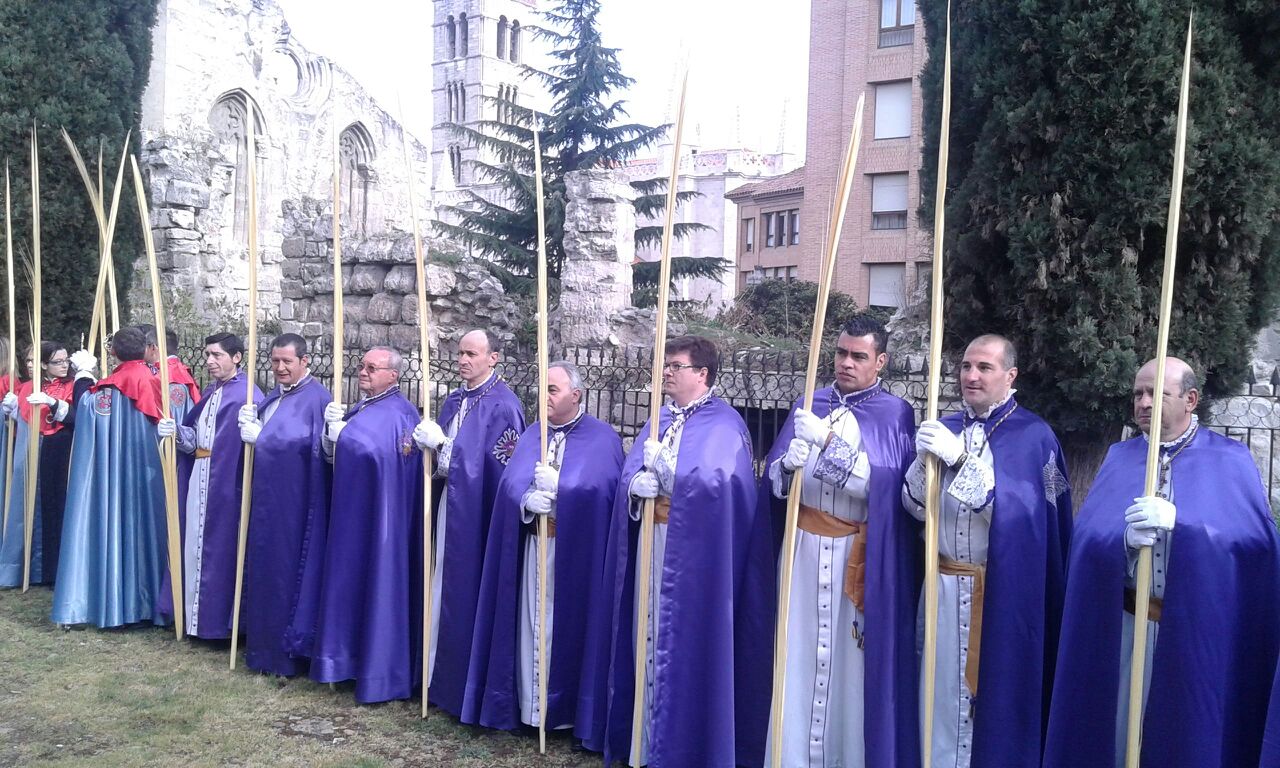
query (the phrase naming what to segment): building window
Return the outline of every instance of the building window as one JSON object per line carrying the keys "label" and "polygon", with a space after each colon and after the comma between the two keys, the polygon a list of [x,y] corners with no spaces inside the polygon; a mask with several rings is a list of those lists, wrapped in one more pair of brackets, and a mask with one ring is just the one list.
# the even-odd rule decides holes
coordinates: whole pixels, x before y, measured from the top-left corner
{"label": "building window", "polygon": [[460,37],[460,50],[462,58],[469,56],[469,35],[467,14],[461,13],[458,20]]}
{"label": "building window", "polygon": [[798,278],[798,266],[791,266],[786,268],[786,279],[790,282],[796,281]]}
{"label": "building window", "polygon": [[907,199],[908,173],[884,174],[871,176],[872,188],[872,230],[886,230],[905,229],[907,225]]}
{"label": "building window", "polygon": [[788,212],[789,244],[794,245],[798,245],[800,236],[799,231],[799,209],[793,209]]}
{"label": "building window", "polygon": [[250,108],[252,110],[254,122],[256,160],[261,157],[267,142],[263,117],[258,108],[244,91],[238,89],[222,95],[214,104],[210,112],[209,121],[216,142],[227,159],[227,198],[222,207],[222,234],[224,243],[239,243],[247,240],[248,198],[248,163],[247,128]]}
{"label": "building window", "polygon": [[911,133],[912,101],[912,81],[903,81],[875,85],[875,106],[874,139],[888,139],[909,137]]}
{"label": "building window", "polygon": [[755,228],[755,219],[751,218],[742,220],[742,232],[743,252],[751,252],[754,250]]}
{"label": "building window", "polygon": [[763,214],[766,232],[766,240],[765,247],[776,247],[778,239],[776,225],[776,217],[772,212]]}
{"label": "building window", "polygon": [[513,63],[520,63],[521,34],[521,26],[519,22],[513,20],[511,25],[510,34],[510,61]]}
{"label": "building window", "polygon": [[505,15],[499,17],[497,28],[497,57],[504,60],[507,56],[508,21]]}
{"label": "building window", "polygon": [[896,310],[905,304],[905,263],[889,263],[885,264],[868,264],[868,273],[869,292],[868,305],[873,308]]}
{"label": "building window", "polygon": [[448,54],[449,59],[457,58],[457,26],[454,17],[449,14],[446,24],[446,31]]}
{"label": "building window", "polygon": [[458,108],[459,122],[465,122],[467,118],[467,106],[465,85],[460,83],[458,85]]}
{"label": "building window", "polygon": [[455,184],[461,184],[462,176],[462,164],[461,149],[459,145],[455,144],[449,146],[449,154],[450,168],[453,180]]}
{"label": "building window", "polygon": [[373,182],[372,166],[376,150],[371,136],[363,124],[356,122],[341,132],[339,145],[341,197],[341,213],[358,237],[365,237],[370,234],[368,226],[370,193]]}
{"label": "building window", "polygon": [[915,0],[880,0],[881,4],[879,43],[880,48],[892,47],[912,44],[913,40],[915,17]]}

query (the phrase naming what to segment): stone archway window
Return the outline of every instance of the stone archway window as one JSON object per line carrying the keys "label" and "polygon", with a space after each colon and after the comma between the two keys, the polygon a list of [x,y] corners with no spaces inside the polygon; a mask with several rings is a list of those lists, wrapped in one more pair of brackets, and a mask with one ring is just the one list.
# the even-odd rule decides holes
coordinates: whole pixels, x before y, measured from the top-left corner
{"label": "stone archway window", "polygon": [[458,123],[458,106],[457,82],[451,82],[446,85],[448,104],[448,119],[450,123]]}
{"label": "stone archway window", "polygon": [[459,83],[458,86],[458,112],[459,118],[458,122],[465,122],[467,118],[467,105],[465,84]]}
{"label": "stone archway window", "polygon": [[469,38],[468,19],[466,13],[460,13],[458,22],[459,26],[460,42],[459,48],[462,57],[467,57],[469,54]]}
{"label": "stone archway window", "polygon": [[[253,103],[244,90],[236,89],[220,96],[215,102],[210,112],[209,121],[217,145],[230,165],[230,175],[226,188],[227,195],[222,209],[222,242],[226,248],[247,241],[248,227],[248,189],[247,104]],[[260,158],[266,142],[266,131],[261,112],[255,103],[253,109],[255,137]]]}
{"label": "stone archway window", "polygon": [[446,23],[446,31],[448,54],[449,59],[457,58],[457,26],[453,15],[448,15]]}
{"label": "stone archway window", "polygon": [[372,167],[376,152],[372,137],[362,123],[356,122],[344,129],[339,138],[340,180],[342,192],[341,213],[358,237],[365,237],[371,234],[369,227],[369,206],[370,196],[375,180]]}
{"label": "stone archway window", "polygon": [[449,157],[451,173],[455,184],[461,184],[462,170],[462,155],[460,145],[454,144],[449,146]]}
{"label": "stone archway window", "polygon": [[497,38],[496,42],[497,58],[502,59],[507,58],[507,46],[508,30],[509,26],[507,17],[504,15],[499,17],[497,28]]}
{"label": "stone archway window", "polygon": [[521,35],[521,26],[519,22],[513,20],[510,29],[509,52],[509,60],[514,63],[520,63]]}

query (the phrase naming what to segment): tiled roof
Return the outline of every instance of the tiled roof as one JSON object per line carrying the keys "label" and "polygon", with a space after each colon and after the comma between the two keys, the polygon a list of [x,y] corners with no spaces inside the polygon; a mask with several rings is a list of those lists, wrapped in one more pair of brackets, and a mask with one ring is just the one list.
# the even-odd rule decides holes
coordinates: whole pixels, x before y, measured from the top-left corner
{"label": "tiled roof", "polygon": [[756,199],[804,191],[804,166],[782,175],[745,185],[725,195],[727,199],[738,201],[752,198]]}

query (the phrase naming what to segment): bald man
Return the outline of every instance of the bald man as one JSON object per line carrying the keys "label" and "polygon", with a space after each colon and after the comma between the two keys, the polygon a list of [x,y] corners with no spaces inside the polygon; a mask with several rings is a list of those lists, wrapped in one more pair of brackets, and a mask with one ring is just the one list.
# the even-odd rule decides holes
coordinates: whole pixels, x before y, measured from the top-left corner
{"label": "bald man", "polygon": [[965,407],[961,413],[921,423],[916,436],[917,459],[907,471],[903,502],[914,517],[924,520],[924,455],[937,455],[942,469],[939,541],[939,602],[934,701],[921,703],[921,717],[933,717],[932,765],[941,768],[1017,767],[1038,768],[1053,677],[1072,519],[1071,495],[1062,451],[1051,427],[1015,399],[1016,350],[1008,338],[986,334],[971,341],[964,354],[958,377]]}
{"label": "bald man", "polygon": [[1157,494],[1143,496],[1153,398],[1157,389],[1154,359],[1138,370],[1133,387],[1133,416],[1142,434],[1111,447],[1077,519],[1069,564],[1069,579],[1044,766],[1123,766],[1128,730],[1129,686],[1135,619],[1136,566],[1141,548],[1153,549],[1143,696],[1142,765],[1257,766],[1280,642],[1280,543],[1258,471],[1246,446],[1201,427],[1195,414],[1200,395],[1194,370],[1180,359],[1168,358],[1160,391],[1163,398]]}

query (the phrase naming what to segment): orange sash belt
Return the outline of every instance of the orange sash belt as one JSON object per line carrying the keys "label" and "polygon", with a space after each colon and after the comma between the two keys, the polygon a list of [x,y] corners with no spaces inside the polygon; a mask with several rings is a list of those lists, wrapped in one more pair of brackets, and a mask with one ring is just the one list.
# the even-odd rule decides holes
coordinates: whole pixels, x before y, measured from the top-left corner
{"label": "orange sash belt", "polygon": [[840,538],[859,534],[851,546],[846,564],[843,585],[843,592],[853,603],[859,611],[863,611],[865,595],[865,581],[867,550],[865,536],[861,535],[865,530],[865,523],[844,520],[814,507],[800,504],[797,524],[799,529],[823,537]]}
{"label": "orange sash belt", "polygon": [[[1149,598],[1148,615],[1148,620],[1155,622],[1160,622],[1162,611],[1162,598],[1152,596]],[[1136,610],[1136,590],[1132,589],[1126,588],[1124,592],[1124,610],[1129,614],[1134,615]]]}
{"label": "orange sash belt", "polygon": [[212,453],[211,449],[203,448],[197,448],[194,453],[194,458],[199,459],[210,458]]}
{"label": "orange sash belt", "polygon": [[968,654],[965,667],[965,679],[972,696],[977,697],[985,588],[985,566],[956,561],[940,556],[939,573],[945,575],[972,577],[973,581]]}
{"label": "orange sash belt", "polygon": [[654,519],[655,523],[665,524],[669,523],[671,505],[671,501],[670,497],[664,496],[659,496],[654,499]]}

